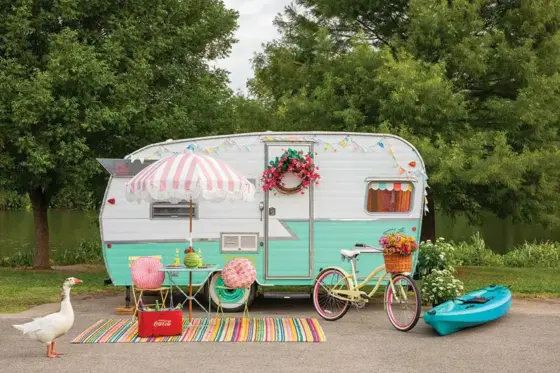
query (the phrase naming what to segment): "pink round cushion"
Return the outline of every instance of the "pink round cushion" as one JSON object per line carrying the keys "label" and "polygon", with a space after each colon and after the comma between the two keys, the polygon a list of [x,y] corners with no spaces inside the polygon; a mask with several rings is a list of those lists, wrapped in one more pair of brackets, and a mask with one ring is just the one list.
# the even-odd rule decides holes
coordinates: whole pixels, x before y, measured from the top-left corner
{"label": "pink round cushion", "polygon": [[131,276],[134,286],[141,289],[155,289],[160,287],[164,281],[165,277],[165,273],[158,270],[162,267],[162,263],[158,259],[151,257],[141,257],[134,261],[131,267]]}
{"label": "pink round cushion", "polygon": [[253,264],[248,259],[244,258],[238,258],[230,261],[224,268],[221,273],[222,278],[225,285],[230,288],[246,288],[253,284],[256,280],[256,270]]}

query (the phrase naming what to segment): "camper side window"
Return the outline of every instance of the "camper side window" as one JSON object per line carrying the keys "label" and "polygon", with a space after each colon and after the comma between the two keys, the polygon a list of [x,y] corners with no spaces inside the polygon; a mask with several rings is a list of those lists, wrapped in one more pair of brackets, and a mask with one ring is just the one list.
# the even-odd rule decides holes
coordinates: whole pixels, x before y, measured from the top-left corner
{"label": "camper side window", "polygon": [[367,196],[367,203],[366,208],[368,213],[381,213],[386,212],[405,213],[410,211],[412,205],[413,187],[412,183],[406,182],[376,182],[378,181],[368,183]]}
{"label": "camper side window", "polygon": [[[151,208],[151,219],[188,219],[190,216],[190,209],[189,202],[183,202],[183,201],[176,204],[172,204],[167,202],[158,202],[152,203]],[[196,203],[193,203],[192,209],[193,219],[196,219],[198,216],[198,207]]]}

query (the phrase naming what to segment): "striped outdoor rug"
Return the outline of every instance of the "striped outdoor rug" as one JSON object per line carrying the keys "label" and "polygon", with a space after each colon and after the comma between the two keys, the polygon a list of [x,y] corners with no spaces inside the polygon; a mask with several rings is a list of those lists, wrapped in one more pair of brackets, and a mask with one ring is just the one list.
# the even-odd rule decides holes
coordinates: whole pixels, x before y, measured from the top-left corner
{"label": "striped outdoor rug", "polygon": [[91,326],[75,338],[71,343],[78,344],[109,343],[139,343],[162,342],[322,342],[326,341],[325,335],[317,320],[313,318],[256,318],[252,319],[234,318],[214,318],[209,321],[202,319],[193,319],[193,326],[187,328],[188,320],[183,320],[183,332],[182,336],[161,337],[139,338],[137,332],[137,322],[130,319],[102,319]]}

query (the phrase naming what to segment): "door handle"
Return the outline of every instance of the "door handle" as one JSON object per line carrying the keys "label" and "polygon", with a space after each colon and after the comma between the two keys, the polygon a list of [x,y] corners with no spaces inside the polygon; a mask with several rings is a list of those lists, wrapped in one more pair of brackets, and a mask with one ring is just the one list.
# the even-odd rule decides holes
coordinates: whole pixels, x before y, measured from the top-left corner
{"label": "door handle", "polygon": [[264,206],[264,202],[261,201],[259,204],[260,214],[260,221],[263,221],[263,216]]}

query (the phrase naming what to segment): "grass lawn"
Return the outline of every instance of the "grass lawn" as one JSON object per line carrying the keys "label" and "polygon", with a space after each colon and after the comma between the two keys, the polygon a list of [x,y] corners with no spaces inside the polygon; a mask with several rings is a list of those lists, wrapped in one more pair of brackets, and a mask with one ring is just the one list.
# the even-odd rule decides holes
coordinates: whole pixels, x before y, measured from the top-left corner
{"label": "grass lawn", "polygon": [[[79,266],[73,269],[42,271],[35,271],[23,269],[0,268],[0,313],[13,313],[22,311],[36,305],[60,301],[61,286],[65,278],[72,276],[79,278],[85,282],[72,288],[72,295],[89,294],[123,294],[123,288],[104,285],[104,280],[108,277],[103,266]],[[491,284],[501,284],[509,286],[514,296],[521,297],[560,297],[560,269],[526,268],[463,267],[459,267],[458,272],[458,278],[464,282],[466,292],[487,286]],[[296,287],[274,287],[270,291],[298,291]]]}
{"label": "grass lawn", "polygon": [[466,292],[478,289],[486,286],[492,284],[509,286],[514,296],[521,297],[560,297],[560,269],[556,268],[517,268],[473,267],[461,267],[457,269],[458,273],[458,277],[464,284]]}
{"label": "grass lawn", "polygon": [[71,295],[108,293],[123,292],[123,289],[104,285],[104,280],[108,277],[103,266],[79,266],[82,267],[74,271],[66,270],[34,271],[26,269],[20,269],[0,268],[0,313],[13,313],[23,311],[37,305],[55,302],[60,302],[60,294],[62,289],[62,285],[65,279],[72,276],[81,279],[83,283],[75,286],[72,290]]}

